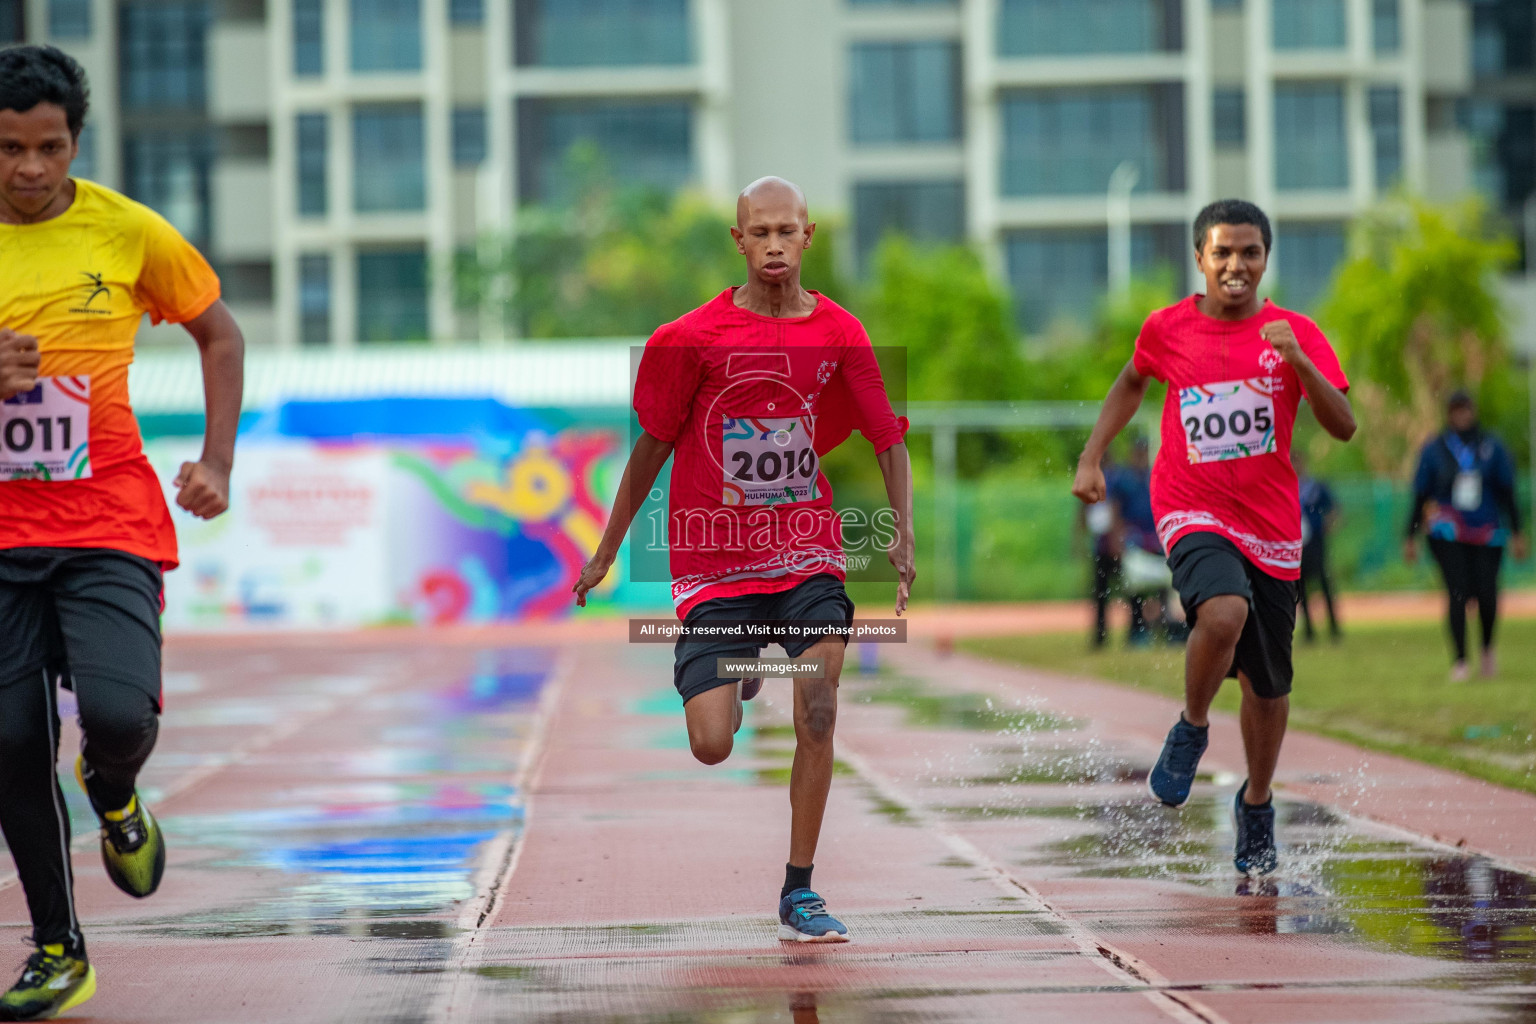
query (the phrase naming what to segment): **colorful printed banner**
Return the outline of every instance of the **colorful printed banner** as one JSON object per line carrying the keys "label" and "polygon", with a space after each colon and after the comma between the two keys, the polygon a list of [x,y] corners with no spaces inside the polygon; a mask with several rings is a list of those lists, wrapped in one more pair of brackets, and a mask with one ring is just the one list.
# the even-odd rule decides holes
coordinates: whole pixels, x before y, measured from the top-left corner
{"label": "colorful printed banner", "polygon": [[[205,523],[175,508],[170,484],[181,461],[196,457],[198,443],[183,439],[155,441],[146,447],[172,501],[180,542],[182,568],[166,576],[166,629],[210,629],[252,627],[329,628],[396,624],[480,623],[564,615],[572,608],[571,583],[598,540],[623,460],[620,429],[612,426],[546,425],[537,415],[477,400],[464,402],[389,400],[381,402],[305,403],[277,411],[240,439],[229,513]],[[644,607],[666,607],[666,587],[629,584],[623,558],[594,599]]]}

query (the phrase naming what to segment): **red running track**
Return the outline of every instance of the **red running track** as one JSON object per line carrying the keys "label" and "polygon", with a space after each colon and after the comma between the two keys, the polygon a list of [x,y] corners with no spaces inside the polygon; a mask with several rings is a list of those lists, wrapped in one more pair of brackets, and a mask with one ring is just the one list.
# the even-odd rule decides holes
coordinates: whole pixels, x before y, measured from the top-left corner
{"label": "red running track", "polygon": [[[1281,874],[1257,884],[1233,873],[1226,811],[1240,762],[1235,723],[1219,718],[1196,796],[1179,812],[1150,804],[1143,778],[1176,708],[1155,696],[910,648],[884,648],[885,673],[845,679],[839,725],[839,759],[815,882],[856,937],[848,946],[785,948],[775,941],[773,913],[788,838],[786,694],[772,683],[751,709],[733,758],[711,769],[689,758],[666,646],[584,643],[552,648],[397,635],[280,645],[260,638],[170,645],[167,718],[144,787],[167,827],[173,855],[163,891],[140,903],[110,889],[88,835],[76,844],[81,913],[102,984],[77,1017],[107,1021],[989,1021],[1528,1021],[1536,1011],[1536,798],[1299,733],[1288,741],[1281,773]],[[19,940],[27,921],[12,883],[0,892],[0,922]]]}

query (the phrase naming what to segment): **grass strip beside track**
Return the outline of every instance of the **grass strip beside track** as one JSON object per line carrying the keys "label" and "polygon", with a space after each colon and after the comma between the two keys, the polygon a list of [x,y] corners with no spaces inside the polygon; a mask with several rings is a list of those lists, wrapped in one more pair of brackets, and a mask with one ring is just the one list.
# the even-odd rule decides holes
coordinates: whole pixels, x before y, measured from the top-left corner
{"label": "grass strip beside track", "polygon": [[[1441,624],[1421,623],[1349,627],[1341,643],[1296,644],[1291,726],[1446,768],[1536,794],[1536,621],[1500,622],[1498,651],[1501,669],[1495,679],[1450,683],[1448,645]],[[960,649],[977,655],[1063,673],[1116,682],[1178,698],[1183,694],[1183,647],[1126,648],[1119,634],[1101,651],[1090,650],[1082,633],[976,638],[959,641]],[[1239,688],[1229,681],[1216,700],[1216,709],[1237,712]],[[1475,616],[1468,632],[1476,635]]]}

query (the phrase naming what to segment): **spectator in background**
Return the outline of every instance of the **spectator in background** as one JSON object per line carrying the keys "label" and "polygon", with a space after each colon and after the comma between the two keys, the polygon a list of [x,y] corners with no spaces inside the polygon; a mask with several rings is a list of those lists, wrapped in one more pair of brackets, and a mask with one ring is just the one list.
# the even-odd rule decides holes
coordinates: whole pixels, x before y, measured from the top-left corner
{"label": "spectator in background", "polygon": [[[1093,648],[1103,647],[1107,639],[1107,611],[1110,598],[1120,585],[1122,543],[1116,526],[1113,500],[1107,495],[1104,500],[1084,507],[1080,513],[1079,528],[1087,533],[1090,543],[1091,569],[1091,588],[1090,597],[1094,610],[1094,631],[1091,639]],[[1118,468],[1106,458],[1106,479],[1113,479]],[[1132,609],[1133,623],[1140,613],[1139,604]]]}
{"label": "spectator in background", "polygon": [[1403,556],[1410,564],[1416,560],[1415,536],[1423,526],[1429,548],[1439,566],[1448,595],[1448,620],[1454,651],[1452,681],[1466,681],[1468,674],[1466,643],[1466,605],[1469,597],[1478,603],[1482,644],[1480,672],[1486,678],[1495,675],[1494,634],[1497,614],[1498,578],[1506,542],[1511,542],[1515,558],[1523,560],[1527,555],[1514,488],[1514,467],[1507,449],[1497,437],[1481,428],[1473,398],[1460,389],[1451,395],[1447,404],[1447,429],[1423,446],[1413,484],[1413,494]]}
{"label": "spectator in background", "polygon": [[1131,608],[1130,645],[1150,643],[1151,632],[1147,619],[1146,601],[1150,598],[1154,601],[1157,618],[1164,618],[1167,606],[1166,593],[1171,584],[1171,572],[1167,568],[1151,505],[1149,447],[1146,439],[1138,438],[1133,442],[1129,464],[1116,469],[1107,479],[1107,499],[1114,514],[1114,527],[1120,538],[1120,565],[1121,583]]}
{"label": "spectator in background", "polygon": [[1332,585],[1328,567],[1326,537],[1335,527],[1338,517],[1337,505],[1328,485],[1307,472],[1306,457],[1300,449],[1292,448],[1292,461],[1298,475],[1302,520],[1302,550],[1298,597],[1306,642],[1314,642],[1316,636],[1310,609],[1310,588],[1314,583],[1321,590],[1327,614],[1331,639],[1337,643],[1341,635],[1334,602]]}

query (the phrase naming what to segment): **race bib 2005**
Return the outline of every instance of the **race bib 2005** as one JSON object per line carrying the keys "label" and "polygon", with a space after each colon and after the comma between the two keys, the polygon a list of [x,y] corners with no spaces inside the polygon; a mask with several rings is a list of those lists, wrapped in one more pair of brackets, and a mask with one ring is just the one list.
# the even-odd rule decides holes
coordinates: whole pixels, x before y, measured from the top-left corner
{"label": "race bib 2005", "polygon": [[87,375],[66,377],[42,377],[33,389],[0,402],[0,481],[25,479],[49,481],[77,480],[90,477],[89,444],[90,380]]}
{"label": "race bib 2005", "polygon": [[1277,451],[1271,377],[1266,376],[1180,388],[1180,414],[1186,436],[1188,458],[1191,463],[1230,460],[1270,453]]}
{"label": "race bib 2005", "polygon": [[801,502],[817,498],[818,457],[812,444],[809,418],[724,417],[722,428],[723,503],[727,505],[774,505]]}

